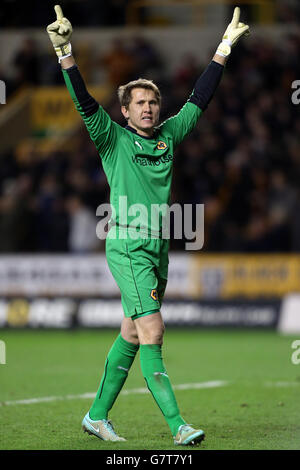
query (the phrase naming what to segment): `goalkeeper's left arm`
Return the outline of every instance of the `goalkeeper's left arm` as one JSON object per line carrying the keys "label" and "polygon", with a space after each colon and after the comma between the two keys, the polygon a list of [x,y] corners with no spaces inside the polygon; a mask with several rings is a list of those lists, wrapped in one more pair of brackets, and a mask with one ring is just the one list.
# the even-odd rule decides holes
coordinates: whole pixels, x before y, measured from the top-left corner
{"label": "goalkeeper's left arm", "polygon": [[[175,145],[179,144],[184,138],[195,126],[200,115],[205,111],[211,100],[219,84],[223,74],[224,67],[231,52],[231,49],[243,35],[249,35],[249,26],[239,22],[240,14],[240,10],[237,6],[234,10],[233,18],[231,22],[228,26],[216,51],[211,61],[196,82],[192,93],[187,102],[181,109],[178,114],[168,119],[161,125],[173,135]],[[196,107],[191,107],[188,103],[193,103]]]}
{"label": "goalkeeper's left arm", "polygon": [[221,42],[218,46],[216,52],[213,57],[212,61],[197,81],[190,101],[198,105],[203,112],[206,109],[214,94],[218,86],[221,79],[224,67],[231,52],[232,47],[234,47],[242,36],[250,35],[249,26],[239,21],[240,17],[240,7],[235,7],[232,19],[225,31]]}
{"label": "goalkeeper's left arm", "polygon": [[225,65],[226,61],[229,56],[231,52],[232,47],[234,47],[242,36],[248,36],[250,33],[249,26],[239,21],[240,17],[240,7],[235,7],[232,19],[225,32],[213,58],[214,61],[220,63],[221,65]]}

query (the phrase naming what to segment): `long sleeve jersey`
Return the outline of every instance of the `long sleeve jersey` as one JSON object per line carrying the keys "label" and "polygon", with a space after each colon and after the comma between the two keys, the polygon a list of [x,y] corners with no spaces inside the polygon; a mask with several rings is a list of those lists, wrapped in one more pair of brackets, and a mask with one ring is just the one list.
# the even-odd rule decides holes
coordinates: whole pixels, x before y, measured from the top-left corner
{"label": "long sleeve jersey", "polygon": [[176,115],[166,120],[156,127],[152,137],[145,137],[138,134],[135,130],[128,126],[124,127],[113,121],[107,113],[88,92],[80,73],[76,65],[63,70],[64,79],[76,108],[82,117],[89,134],[97,149],[110,187],[110,201],[112,212],[110,223],[122,226],[137,227],[142,231],[159,234],[162,230],[163,220],[166,214],[170,199],[173,166],[174,150],[195,127],[199,118],[208,105],[221,78],[224,67],[216,62],[212,61],[199,78],[191,95],[188,100]]}

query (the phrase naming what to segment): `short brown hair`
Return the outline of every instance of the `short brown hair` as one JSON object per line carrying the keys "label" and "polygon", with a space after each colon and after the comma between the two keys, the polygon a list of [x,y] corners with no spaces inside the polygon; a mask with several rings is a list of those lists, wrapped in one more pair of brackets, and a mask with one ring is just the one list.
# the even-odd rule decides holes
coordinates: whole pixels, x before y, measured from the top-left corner
{"label": "short brown hair", "polygon": [[159,89],[155,83],[151,80],[140,78],[130,82],[124,85],[118,87],[118,96],[121,106],[128,108],[132,98],[131,91],[135,88],[141,88],[151,90],[155,93],[156,98],[160,107],[161,103],[161,95]]}

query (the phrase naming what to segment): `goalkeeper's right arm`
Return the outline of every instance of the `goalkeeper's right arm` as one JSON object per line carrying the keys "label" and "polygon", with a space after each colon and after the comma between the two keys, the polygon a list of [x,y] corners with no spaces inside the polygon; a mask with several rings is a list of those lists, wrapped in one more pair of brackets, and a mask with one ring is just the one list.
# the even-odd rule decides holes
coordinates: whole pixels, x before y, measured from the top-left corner
{"label": "goalkeeper's right arm", "polygon": [[54,6],[57,17],[57,20],[46,28],[56,53],[58,57],[58,61],[61,65],[64,79],[69,92],[77,110],[80,114],[86,126],[90,136],[100,154],[102,154],[108,145],[115,141],[115,137],[114,126],[109,116],[99,104],[89,93],[83,79],[72,55],[72,49],[70,41],[72,30],[72,26],[69,20],[64,17],[60,5]]}
{"label": "goalkeeper's right arm", "polygon": [[87,125],[88,118],[97,112],[99,105],[93,97],[88,92],[85,85],[78,68],[72,55],[72,49],[70,41],[73,29],[69,20],[63,16],[63,12],[59,4],[54,6],[57,18],[56,21],[47,26],[47,30],[48,34],[58,58],[58,61],[61,65],[64,78],[68,89],[76,107]]}

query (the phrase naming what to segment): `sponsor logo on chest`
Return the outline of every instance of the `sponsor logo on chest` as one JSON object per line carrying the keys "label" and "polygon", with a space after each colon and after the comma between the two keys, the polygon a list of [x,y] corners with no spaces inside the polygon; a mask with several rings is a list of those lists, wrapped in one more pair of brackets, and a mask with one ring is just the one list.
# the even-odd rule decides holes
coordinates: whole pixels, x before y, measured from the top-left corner
{"label": "sponsor logo on chest", "polygon": [[173,161],[173,155],[169,154],[170,155],[162,155],[161,157],[141,156],[132,156],[132,159],[133,163],[138,164],[142,166],[158,166],[167,164]]}

